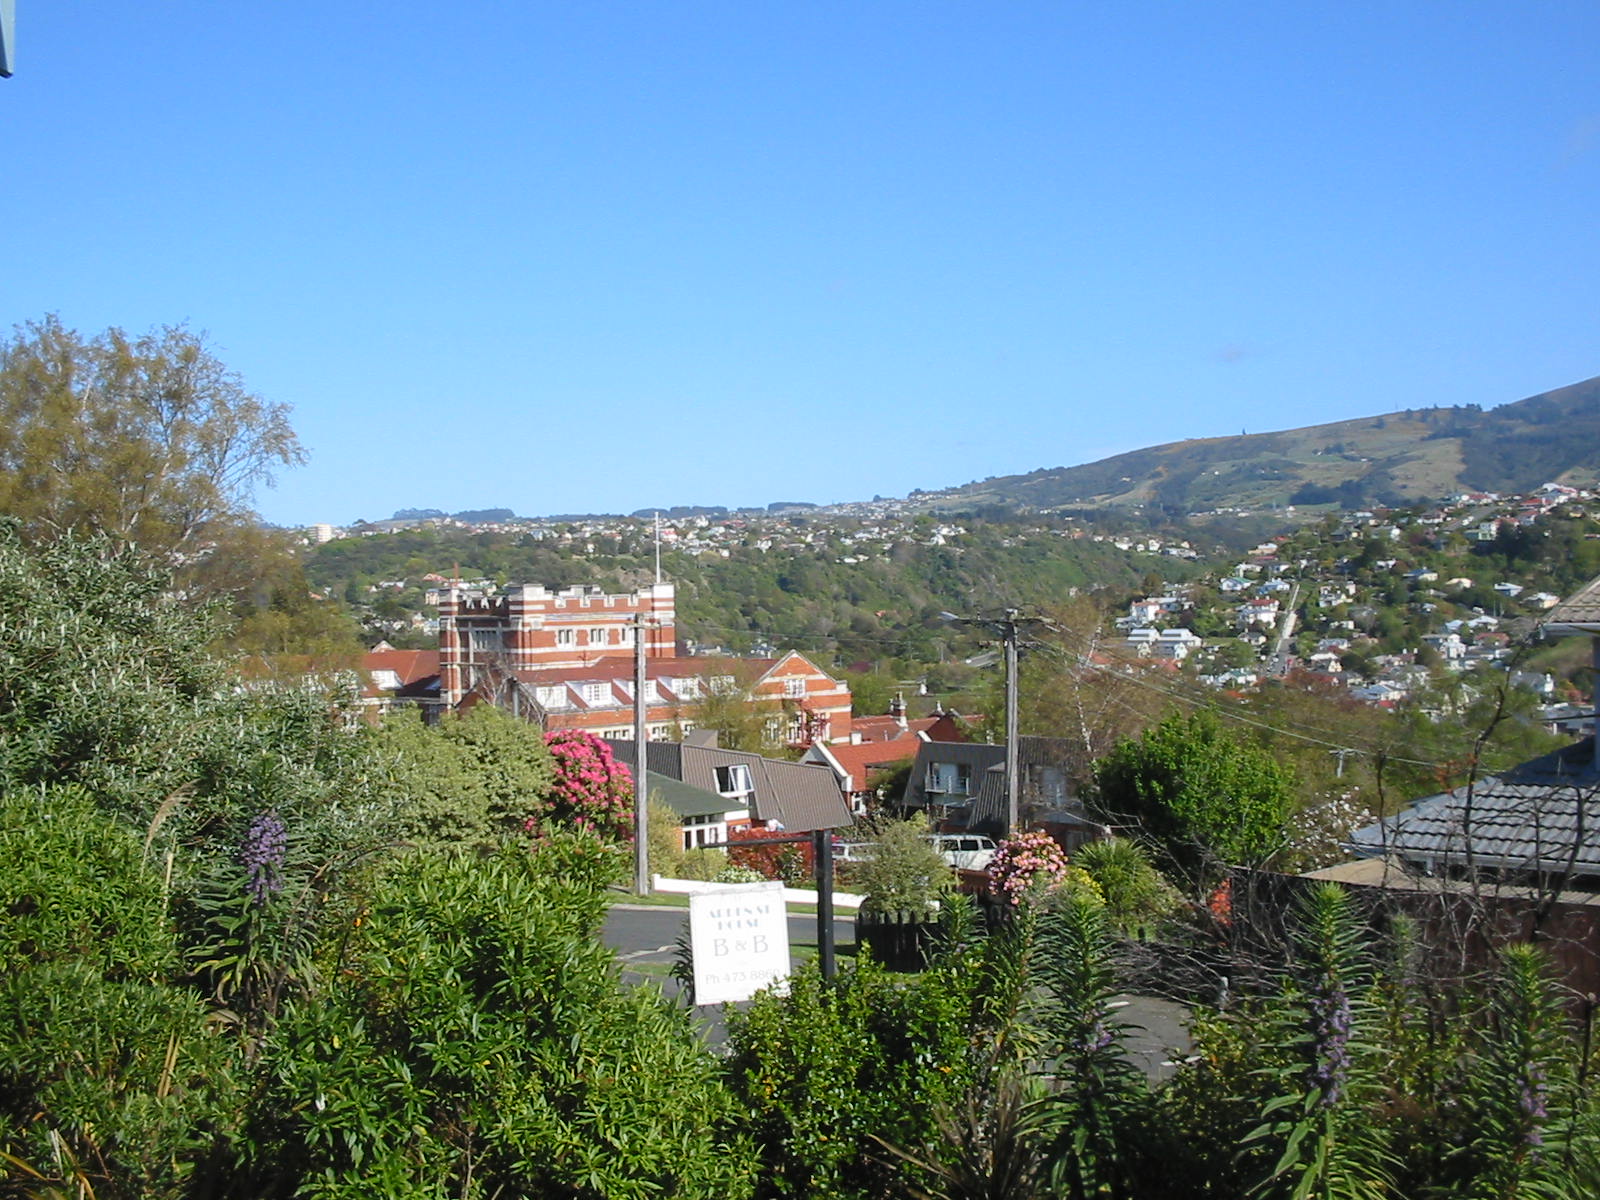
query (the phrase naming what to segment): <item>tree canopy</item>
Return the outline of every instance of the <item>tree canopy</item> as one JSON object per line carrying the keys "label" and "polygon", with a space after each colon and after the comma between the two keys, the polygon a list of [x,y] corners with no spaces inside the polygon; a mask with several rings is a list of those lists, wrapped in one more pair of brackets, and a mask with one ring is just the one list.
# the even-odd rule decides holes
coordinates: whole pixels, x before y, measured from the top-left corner
{"label": "tree canopy", "polygon": [[53,535],[69,528],[85,529],[162,554],[194,553],[208,535],[249,515],[253,487],[271,481],[274,469],[299,463],[304,455],[288,420],[288,406],[257,397],[211,351],[203,337],[181,326],[165,326],[134,337],[115,327],[88,339],[53,316],[21,326],[0,347],[0,509],[20,518],[31,535]]}
{"label": "tree canopy", "polygon": [[1111,818],[1134,818],[1159,845],[1170,864],[1191,873],[1216,863],[1249,864],[1262,862],[1280,846],[1293,799],[1294,777],[1291,770],[1259,746],[1227,730],[1213,712],[1202,710],[1189,715],[1172,714],[1136,739],[1122,739],[1095,768],[1099,807]]}

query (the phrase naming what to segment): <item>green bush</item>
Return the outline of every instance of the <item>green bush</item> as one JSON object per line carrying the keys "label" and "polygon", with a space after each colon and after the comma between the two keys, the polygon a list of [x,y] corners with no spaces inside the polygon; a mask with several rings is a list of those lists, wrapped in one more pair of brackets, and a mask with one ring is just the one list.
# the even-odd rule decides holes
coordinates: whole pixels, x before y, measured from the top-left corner
{"label": "green bush", "polygon": [[0,796],[0,912],[7,916],[0,924],[0,1152],[10,1160],[0,1179],[34,1177],[37,1184],[112,1196],[179,1197],[222,1159],[235,1108],[233,1043],[220,1034],[199,997],[175,982],[180,961],[173,927],[166,913],[162,875],[143,862],[139,837],[98,813],[85,793],[65,789]]}
{"label": "green bush", "polygon": [[907,912],[934,917],[940,901],[953,891],[952,873],[941,855],[927,839],[928,827],[924,818],[916,817],[906,820],[887,820],[877,823],[870,836],[875,846],[871,857],[853,865],[850,882],[852,889],[864,895],[862,910],[870,912]]}
{"label": "green bush", "polygon": [[346,929],[332,931],[324,947],[325,987],[288,1007],[268,1045],[260,1098],[251,1115],[253,1194],[327,1196],[447,1196],[740,1197],[750,1189],[748,1153],[739,1146],[732,1098],[683,1014],[650,990],[621,988],[610,955],[595,937],[604,906],[603,881],[625,864],[593,837],[553,835],[533,857],[513,846],[494,856],[432,854],[407,857],[379,874]]}

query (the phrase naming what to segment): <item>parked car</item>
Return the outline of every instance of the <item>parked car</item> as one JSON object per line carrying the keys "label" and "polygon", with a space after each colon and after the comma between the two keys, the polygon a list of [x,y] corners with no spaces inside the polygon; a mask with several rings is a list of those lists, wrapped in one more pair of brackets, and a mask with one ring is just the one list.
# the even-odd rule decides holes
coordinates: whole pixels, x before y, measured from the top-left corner
{"label": "parked car", "polygon": [[987,870],[998,847],[994,840],[986,836],[967,834],[935,834],[928,837],[948,864],[957,869],[977,871]]}
{"label": "parked car", "polygon": [[875,856],[877,848],[876,843],[864,842],[855,843],[835,842],[833,848],[833,855],[835,863],[858,863],[872,860]]}

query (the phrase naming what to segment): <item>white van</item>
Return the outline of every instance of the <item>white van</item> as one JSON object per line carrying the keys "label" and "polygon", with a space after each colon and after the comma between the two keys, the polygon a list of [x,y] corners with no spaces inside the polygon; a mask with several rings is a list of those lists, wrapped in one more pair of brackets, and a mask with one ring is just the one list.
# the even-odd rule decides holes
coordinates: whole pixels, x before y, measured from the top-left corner
{"label": "white van", "polygon": [[876,856],[877,844],[868,842],[854,843],[835,842],[833,848],[833,858],[836,863],[858,863],[873,860]]}
{"label": "white van", "polygon": [[937,834],[929,836],[929,840],[949,865],[957,869],[977,871],[987,870],[997,849],[996,843],[989,837],[970,834]]}

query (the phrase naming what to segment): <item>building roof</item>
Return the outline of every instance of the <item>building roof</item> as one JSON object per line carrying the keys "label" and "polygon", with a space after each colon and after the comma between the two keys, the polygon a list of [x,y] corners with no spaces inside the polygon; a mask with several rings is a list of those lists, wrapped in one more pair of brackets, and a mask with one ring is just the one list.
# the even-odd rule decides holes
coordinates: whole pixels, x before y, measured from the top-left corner
{"label": "building roof", "polygon": [[647,770],[647,792],[650,797],[659,798],[680,817],[718,816],[743,806],[716,793],[692,786],[670,776]]}
{"label": "building roof", "polygon": [[393,671],[403,687],[431,676],[438,676],[440,669],[440,658],[438,650],[414,650],[376,649],[364,653],[361,669],[369,673],[381,670]]}
{"label": "building roof", "polygon": [[[718,767],[742,764],[748,767],[754,792],[751,802],[752,819],[761,822],[777,822],[785,831],[797,833],[848,826],[854,819],[832,769],[820,764],[805,764],[765,758],[751,753],[683,743],[650,741],[647,746],[647,772],[659,774],[720,797],[716,774]],[[623,740],[608,740],[613,751],[623,762],[633,762],[634,743]]]}
{"label": "building roof", "polygon": [[909,735],[924,734],[932,741],[969,741],[962,731],[962,724],[976,724],[981,718],[974,716],[961,717],[954,713],[945,712],[926,717],[909,719],[902,725],[898,717],[887,715],[857,716],[853,718],[851,726],[852,737],[864,742],[896,741]]}
{"label": "building roof", "polygon": [[[968,764],[971,768],[967,824],[972,829],[1003,824],[1006,811],[1005,764],[1006,748],[1003,744],[981,743],[924,743],[920,749],[908,783],[903,803],[909,806],[925,806],[931,802],[927,791],[928,765],[932,763]],[[1026,790],[1030,777],[1037,779],[1041,768],[1067,767],[1073,743],[1066,739],[1025,735],[1018,738],[1018,756],[1022,788]],[[1034,796],[1023,797],[1025,805],[1034,801]]]}
{"label": "building roof", "polygon": [[849,776],[851,790],[859,792],[867,790],[868,775],[873,769],[895,766],[913,760],[924,740],[913,735],[908,735],[894,740],[856,743],[817,744],[812,748]]}
{"label": "building roof", "polygon": [[1596,774],[1592,738],[1467,785],[1422,800],[1397,815],[1351,833],[1350,846],[1362,857],[1393,855],[1431,871],[1478,869],[1549,876],[1600,877],[1600,775]]}
{"label": "building roof", "polygon": [[1600,632],[1600,576],[1586,584],[1570,597],[1550,608],[1543,623],[1546,631],[1554,633],[1573,632]]}

